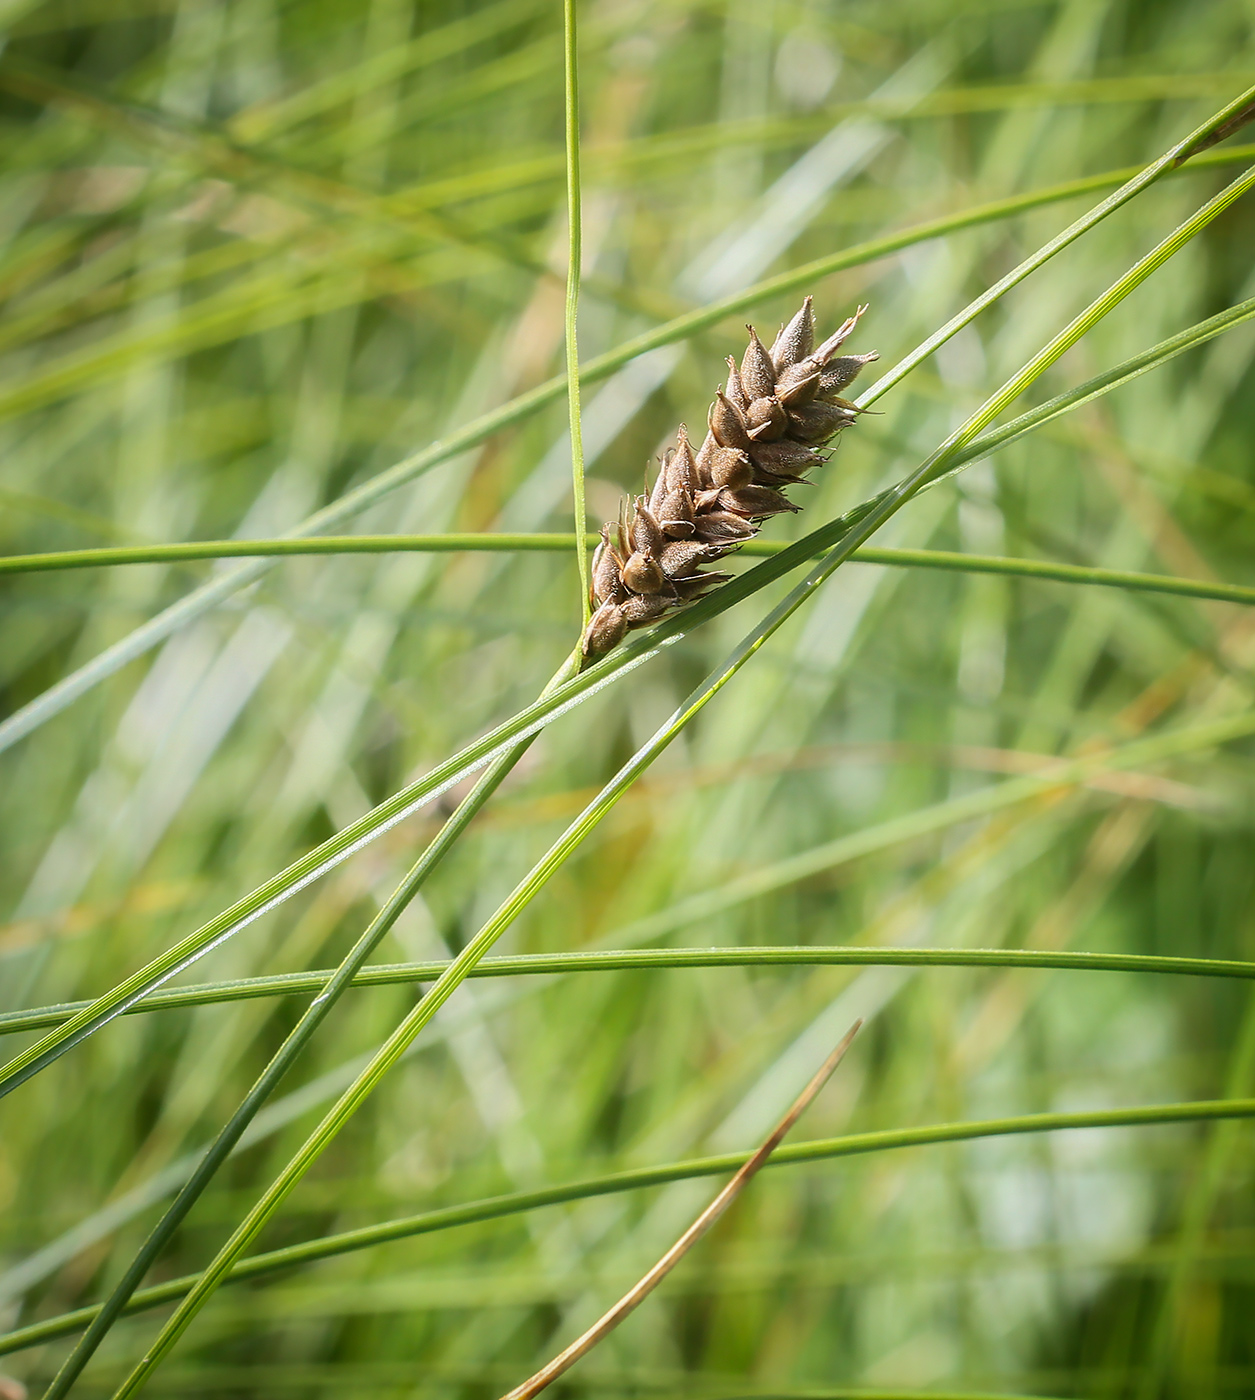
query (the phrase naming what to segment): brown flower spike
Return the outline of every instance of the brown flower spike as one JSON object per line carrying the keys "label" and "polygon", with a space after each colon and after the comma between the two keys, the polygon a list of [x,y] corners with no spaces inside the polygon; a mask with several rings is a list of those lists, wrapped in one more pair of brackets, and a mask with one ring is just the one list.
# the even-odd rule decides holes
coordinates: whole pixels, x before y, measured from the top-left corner
{"label": "brown flower spike", "polygon": [[859,409],[839,395],[878,354],[835,356],[867,308],[862,307],[816,349],[812,298],[807,297],[798,313],[782,328],[769,352],[749,326],[750,342],[739,367],[730,357],[728,379],[709,410],[707,434],[695,454],[683,425],[678,430],[676,446],[666,451],[650,495],[625,503],[619,521],[604,526],[592,566],[591,601],[593,612],[580,644],[585,657],[599,656],[615,648],[630,628],[648,624],[732,577],[727,573],[701,571],[757,534],[761,521],[775,514],[800,510],[783,492],[828,459],[818,450],[857,418]]}

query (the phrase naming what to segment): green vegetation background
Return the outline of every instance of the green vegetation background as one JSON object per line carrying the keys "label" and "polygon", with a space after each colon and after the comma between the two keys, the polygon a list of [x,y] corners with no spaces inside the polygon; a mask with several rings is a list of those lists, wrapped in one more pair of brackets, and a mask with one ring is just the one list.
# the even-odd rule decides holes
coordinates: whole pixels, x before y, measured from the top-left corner
{"label": "green vegetation background", "polygon": [[[349,487],[561,368],[564,259],[561,11],[555,1],[7,0],[0,86],[0,551],[278,534]],[[1197,752],[877,847],[877,829],[1053,755],[1089,752],[1251,704],[1255,631],[1245,608],[1120,591],[852,564],[709,707],[517,923],[502,952],[666,944],[855,944],[1084,949],[1255,960],[1254,766],[1249,744]],[[1251,0],[795,0],[596,0],[583,8],[585,359],[686,308],[878,233],[987,200],[1150,159],[1254,79]],[[874,1019],[799,1136],[1013,1114],[1255,1094],[1255,1007],[1246,983],[1070,971],[767,966],[470,982],[302,1185],[263,1247],[492,1194],[754,1144],[856,1013]],[[564,1383],[570,1394],[787,1394],[854,1386],[1190,1400],[1255,1394],[1255,1222],[1250,1127],[1222,1125],[1066,1133],[927,1148],[768,1172],[663,1290]],[[289,560],[0,756],[0,1011],[94,995],[537,694],[579,629],[574,559],[560,555],[413,554]],[[677,1235],[712,1189],[702,1181],[580,1203],[384,1246],[218,1295],[147,1393],[157,1396],[490,1396],[513,1384],[599,1312]],[[875,541],[1255,583],[1255,331],[1248,325],[919,497]],[[301,1009],[293,999],[125,1017],[24,1087],[0,1111],[0,1320],[10,1326],[100,1298]],[[755,599],[550,728],[384,944],[384,962],[456,952],[566,822],[762,610]],[[1044,339],[1227,178],[1212,168],[1156,185],[961,333],[852,431],[805,500],[810,528],[901,476]],[[222,566],[201,563],[11,577],[0,584],[0,686],[7,715]],[[1073,201],[923,245],[813,286],[822,327],[871,302],[855,345],[893,361],[1085,206]],[[359,520],[370,533],[569,529],[569,463],[560,401],[408,486]],[[415,993],[394,986],[350,993],[181,1233],[158,1277],[200,1268]],[[680,419],[697,425],[742,327],[735,318],[584,392],[590,516],[607,518]],[[415,817],[198,965],[196,981],[334,965],[435,827]],[[1248,198],[1214,224],[1048,374],[1043,398],[1254,292],[1255,209]],[[107,1396],[154,1332],[151,1314],[121,1324],[75,1393]],[[872,854],[771,875],[776,862],[866,832]],[[65,1353],[61,1343],[4,1363],[35,1386]],[[794,295],[754,311],[764,335],[795,309]],[[753,870],[767,891],[736,899],[732,879]]]}

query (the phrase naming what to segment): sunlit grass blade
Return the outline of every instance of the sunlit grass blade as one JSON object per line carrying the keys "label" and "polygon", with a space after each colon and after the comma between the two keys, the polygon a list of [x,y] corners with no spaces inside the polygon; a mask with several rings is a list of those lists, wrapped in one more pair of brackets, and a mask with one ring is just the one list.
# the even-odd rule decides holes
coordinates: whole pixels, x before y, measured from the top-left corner
{"label": "sunlit grass blade", "polygon": [[[416,536],[330,536],[308,541],[267,540],[198,542],[187,544],[110,547],[34,555],[0,557],[0,573],[26,573],[161,562],[191,562],[215,558],[341,555],[407,552],[567,553],[575,547],[574,534],[479,534]],[[850,562],[898,567],[1002,575],[1081,585],[1094,585],[1245,604],[1255,603],[1255,587],[1153,574],[1003,556],[988,556],[941,550],[862,547],[851,555]],[[758,539],[742,545],[740,552],[745,557],[773,557],[788,547],[782,542]],[[585,546],[592,549],[598,537],[588,535]]]}
{"label": "sunlit grass blade", "polygon": [[[1008,967],[1255,979],[1255,962],[1191,957],[1030,949],[886,948],[871,946],[762,946],[620,949],[603,951],[487,957],[467,975],[471,978],[553,977],[592,972],[732,967],[851,966]],[[336,972],[329,968],[203,984],[152,994],[127,1009],[129,1015],[269,997],[318,995]],[[357,989],[433,982],[450,966],[449,959],[425,962],[372,965],[355,974],[348,985]],[[0,1013],[0,1035],[24,1033],[57,1025],[89,1003],[79,1002]]]}
{"label": "sunlit grass blade", "polygon": [[[222,1283],[243,1282],[308,1263],[402,1239],[575,1201],[727,1173],[743,1166],[750,1153],[727,1154],[614,1173],[564,1185],[500,1196],[321,1238],[258,1255],[235,1264]],[[1255,1098],[1194,1101],[1095,1111],[1045,1113],[867,1132],[779,1147],[767,1165],[776,1167],[917,1147],[1038,1133],[1122,1127],[1143,1127],[1249,1119],[1255,1117]],[[45,1343],[80,1330],[97,1314],[98,1306],[90,1306],[0,1335],[0,1355]],[[128,1316],[187,1296],[204,1275],[175,1279],[137,1292],[125,1312]]]}
{"label": "sunlit grass blade", "polygon": [[[582,263],[582,214],[577,0],[563,0],[564,110],[568,244],[564,320],[564,338],[569,436],[571,453],[574,533],[578,540],[586,532],[585,473],[581,415],[578,337],[577,333]],[[575,546],[580,592],[581,628],[587,625],[590,616],[589,567],[586,548]]]}

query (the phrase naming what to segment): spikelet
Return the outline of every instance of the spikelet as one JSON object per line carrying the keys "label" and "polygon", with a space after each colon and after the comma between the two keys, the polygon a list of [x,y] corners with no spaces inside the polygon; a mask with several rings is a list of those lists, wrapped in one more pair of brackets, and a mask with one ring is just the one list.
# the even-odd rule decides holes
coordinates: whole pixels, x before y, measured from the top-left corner
{"label": "spikelet", "polygon": [[877,354],[836,356],[867,307],[862,307],[816,349],[812,300],[809,296],[768,350],[749,326],[750,343],[739,366],[730,357],[728,379],[709,410],[707,434],[695,453],[682,424],[674,447],[666,450],[650,494],[625,503],[619,521],[603,526],[591,569],[591,617],[580,644],[586,658],[605,654],[620,643],[630,628],[646,625],[732,577],[728,573],[702,571],[758,533],[760,522],[776,514],[800,510],[783,492],[827,459],[818,450],[857,419],[859,410],[839,395]]}

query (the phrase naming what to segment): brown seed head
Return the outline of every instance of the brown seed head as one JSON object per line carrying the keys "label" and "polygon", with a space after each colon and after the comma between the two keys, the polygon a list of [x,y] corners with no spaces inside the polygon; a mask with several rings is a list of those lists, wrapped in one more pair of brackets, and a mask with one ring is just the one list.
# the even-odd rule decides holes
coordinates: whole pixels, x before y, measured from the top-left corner
{"label": "brown seed head", "polygon": [[812,305],[809,296],[767,352],[752,329],[741,365],[730,359],[726,391],[718,392],[709,414],[709,429],[695,454],[684,427],[679,428],[676,445],[665,452],[650,494],[625,503],[618,522],[606,526],[592,562],[591,593],[596,609],[581,641],[585,656],[600,656],[618,644],[629,629],[655,620],[731,577],[702,569],[758,533],[758,521],[800,508],[783,493],[786,488],[805,483],[805,473],[825,463],[826,456],[815,450],[857,419],[859,410],[838,395],[876,354],[836,357],[836,352],[853,331],[865,308],[861,308],[816,349]]}

